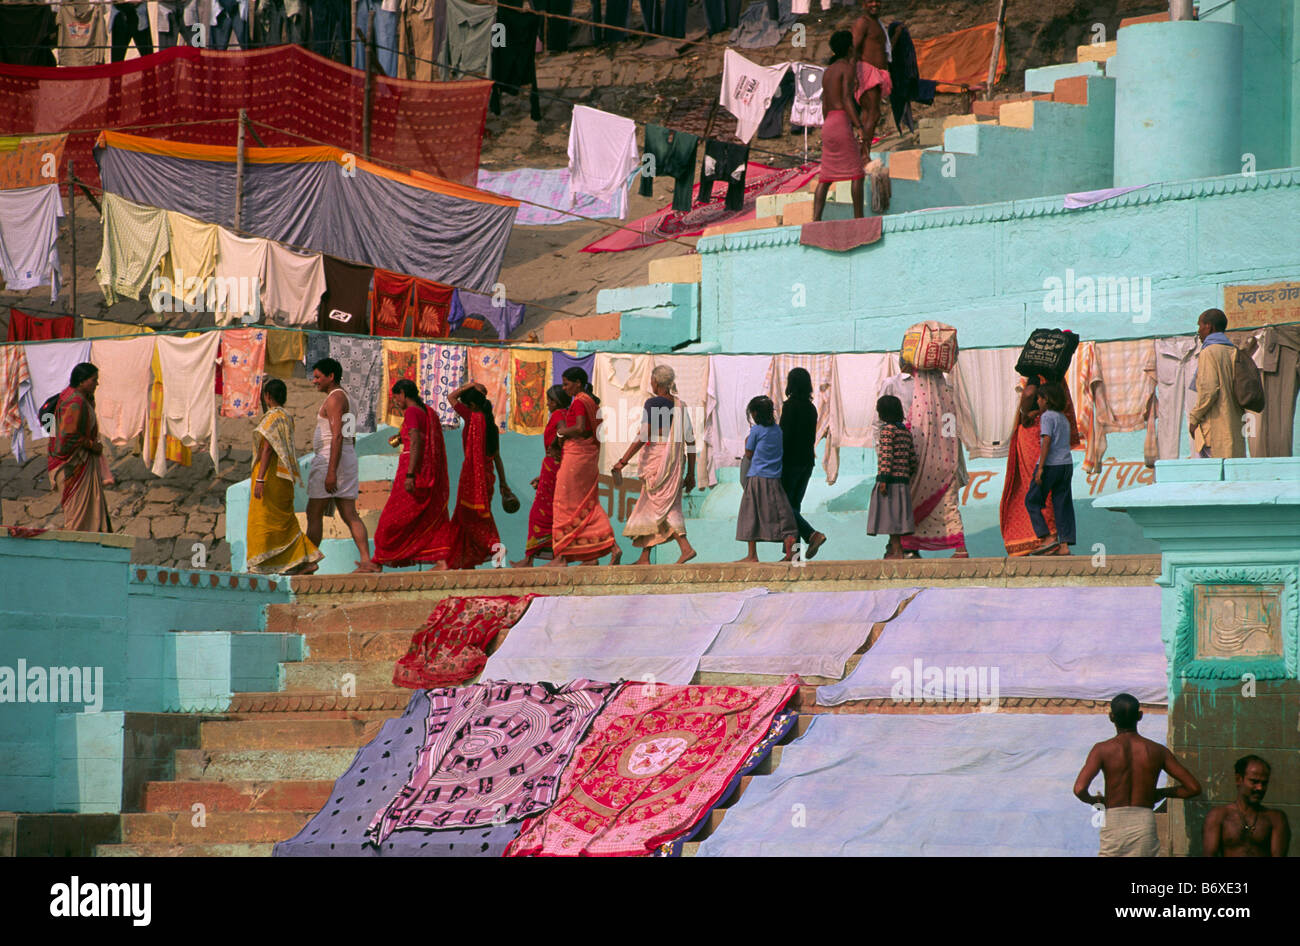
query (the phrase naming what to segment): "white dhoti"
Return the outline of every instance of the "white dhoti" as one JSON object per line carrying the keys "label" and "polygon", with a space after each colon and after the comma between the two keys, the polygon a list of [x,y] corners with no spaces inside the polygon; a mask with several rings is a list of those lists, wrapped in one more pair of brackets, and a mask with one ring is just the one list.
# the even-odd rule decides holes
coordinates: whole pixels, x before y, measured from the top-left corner
{"label": "white dhoti", "polygon": [[1106,809],[1104,823],[1100,832],[1100,844],[1099,857],[1155,857],[1160,852],[1154,810],[1142,807],[1121,807]]}

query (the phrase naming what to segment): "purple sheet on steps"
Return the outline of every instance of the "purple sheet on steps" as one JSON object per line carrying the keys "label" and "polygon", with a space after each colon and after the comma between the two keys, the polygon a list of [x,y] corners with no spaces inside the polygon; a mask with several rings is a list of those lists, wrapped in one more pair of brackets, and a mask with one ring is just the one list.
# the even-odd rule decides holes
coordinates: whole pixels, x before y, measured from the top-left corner
{"label": "purple sheet on steps", "polygon": [[518,823],[455,831],[406,829],[396,832],[378,848],[366,842],[366,830],[377,812],[386,806],[410,779],[424,738],[428,701],[425,691],[415,691],[402,717],[388,720],[374,739],[359,751],[347,772],[337,780],[328,802],[294,838],[275,845],[274,856],[282,857],[469,856],[499,857],[519,831]]}

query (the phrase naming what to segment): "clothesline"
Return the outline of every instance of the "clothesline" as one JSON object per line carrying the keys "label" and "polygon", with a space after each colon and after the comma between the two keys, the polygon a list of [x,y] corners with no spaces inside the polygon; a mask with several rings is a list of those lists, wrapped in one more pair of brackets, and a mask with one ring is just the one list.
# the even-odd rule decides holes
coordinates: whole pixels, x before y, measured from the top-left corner
{"label": "clothesline", "polygon": [[[338,260],[355,266],[372,267],[374,264],[332,254],[322,254],[317,250],[302,245],[273,240],[252,232],[232,227],[222,227],[230,232],[240,236],[256,239],[264,239],[300,253],[329,255]],[[545,311],[579,318],[588,317],[584,314],[535,302],[517,301],[515,303],[529,306]],[[440,284],[464,293],[486,296],[493,296],[494,292],[460,286],[452,283],[440,283]],[[79,179],[78,183],[101,194],[108,193],[100,186],[86,184]],[[70,315],[75,313],[60,312],[59,315]],[[206,224],[212,221],[198,221]]]}

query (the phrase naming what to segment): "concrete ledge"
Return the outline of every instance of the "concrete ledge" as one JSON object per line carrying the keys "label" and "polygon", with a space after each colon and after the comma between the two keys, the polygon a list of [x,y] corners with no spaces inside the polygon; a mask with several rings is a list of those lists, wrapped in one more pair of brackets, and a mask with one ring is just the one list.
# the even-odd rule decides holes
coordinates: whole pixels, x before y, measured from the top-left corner
{"label": "concrete ledge", "polygon": [[30,813],[0,812],[0,857],[93,857],[95,845],[117,843],[121,837],[121,816],[116,814]]}
{"label": "concrete ledge", "polygon": [[[48,530],[39,534],[23,537],[37,540],[73,542],[98,545],[111,548],[119,548],[132,549],[135,543],[134,537],[122,534],[80,532],[60,530]],[[6,531],[5,537],[9,537]]]}

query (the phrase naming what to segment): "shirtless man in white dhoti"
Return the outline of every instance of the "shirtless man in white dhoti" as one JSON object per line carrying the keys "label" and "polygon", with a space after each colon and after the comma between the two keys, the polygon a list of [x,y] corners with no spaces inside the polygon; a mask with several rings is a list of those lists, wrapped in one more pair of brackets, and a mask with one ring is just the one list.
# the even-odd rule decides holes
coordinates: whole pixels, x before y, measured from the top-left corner
{"label": "shirtless man in white dhoti", "polygon": [[[1109,718],[1116,728],[1117,736],[1093,746],[1074,786],[1074,795],[1088,805],[1104,804],[1106,811],[1100,834],[1100,857],[1155,857],[1159,850],[1153,807],[1158,800],[1166,798],[1189,798],[1201,794],[1201,784],[1167,747],[1139,735],[1135,729],[1142,715],[1138,699],[1123,692],[1112,700]],[[1089,795],[1090,785],[1099,771],[1104,773],[1105,795]],[[1162,771],[1179,784],[1157,789],[1157,780]]]}
{"label": "shirtless man in white dhoti", "polygon": [[349,395],[340,385],[342,369],[336,360],[324,357],[313,366],[311,379],[314,386],[326,396],[318,415],[313,437],[313,457],[308,480],[307,538],[319,548],[323,531],[323,518],[331,503],[336,503],[340,515],[348,526],[361,557],[353,573],[381,572],[382,568],[371,560],[367,530],[356,510],[356,500],[359,493],[359,475],[353,435],[344,436],[345,419],[351,416],[352,405]]}

